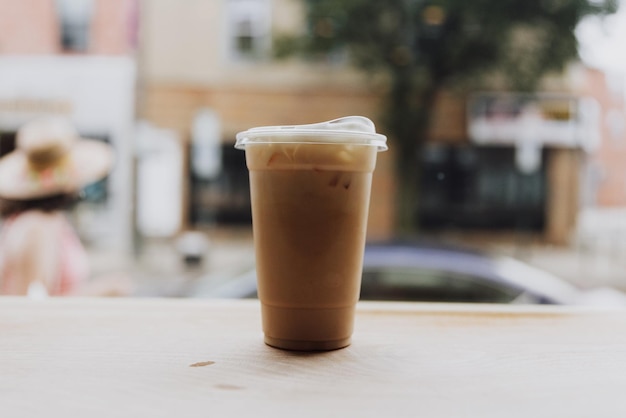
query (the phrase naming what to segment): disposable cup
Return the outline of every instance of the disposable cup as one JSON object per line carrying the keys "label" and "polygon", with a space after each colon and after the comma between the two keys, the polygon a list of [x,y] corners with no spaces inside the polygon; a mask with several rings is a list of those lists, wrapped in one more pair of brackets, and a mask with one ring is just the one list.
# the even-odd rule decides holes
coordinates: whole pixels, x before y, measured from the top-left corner
{"label": "disposable cup", "polygon": [[258,293],[261,304],[261,313],[266,345],[284,349],[312,351],[337,349],[350,345],[354,324],[355,308],[359,297],[372,177],[378,152],[387,149],[385,136],[376,133],[374,125],[368,118],[352,116],[318,124],[253,128],[237,135],[236,147],[245,150],[247,166],[249,170]]}

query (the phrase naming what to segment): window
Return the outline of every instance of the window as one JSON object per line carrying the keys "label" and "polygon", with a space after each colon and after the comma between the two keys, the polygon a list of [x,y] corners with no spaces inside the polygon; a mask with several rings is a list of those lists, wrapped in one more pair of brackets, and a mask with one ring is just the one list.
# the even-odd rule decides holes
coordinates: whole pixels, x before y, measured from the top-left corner
{"label": "window", "polygon": [[446,228],[541,231],[544,227],[547,188],[545,149],[541,167],[533,174],[523,174],[515,166],[515,149],[511,147],[483,147],[434,145],[429,146],[424,154],[419,213],[419,223],[423,229],[437,230]]}
{"label": "window", "polygon": [[89,45],[89,37],[94,0],[56,0],[56,7],[59,20],[60,34],[60,42],[63,50],[69,52],[87,52]]}
{"label": "window", "polygon": [[433,302],[488,303],[510,303],[523,293],[522,289],[517,289],[481,278],[453,272],[440,271],[417,268],[391,268],[369,269],[364,270],[361,291],[361,300],[421,301]]}
{"label": "window", "polygon": [[228,8],[229,54],[231,59],[238,60],[251,60],[263,58],[269,53],[270,45],[271,41],[270,36],[270,2],[267,0],[228,0]]}
{"label": "window", "polygon": [[245,153],[234,148],[233,143],[224,143],[222,147],[222,170],[214,179],[204,179],[197,175],[190,169],[189,174],[190,187],[189,200],[189,213],[190,223],[195,226],[212,226],[216,224],[245,225],[251,225],[251,219],[249,177],[245,159]]}
{"label": "window", "polygon": [[0,159],[6,155],[14,150],[16,145],[16,131],[0,131]]}

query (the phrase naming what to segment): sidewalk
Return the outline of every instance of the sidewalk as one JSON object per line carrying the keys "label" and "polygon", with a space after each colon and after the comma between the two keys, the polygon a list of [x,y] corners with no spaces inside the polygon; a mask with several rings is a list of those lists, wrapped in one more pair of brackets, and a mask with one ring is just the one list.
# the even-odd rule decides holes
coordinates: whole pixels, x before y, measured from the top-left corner
{"label": "sidewalk", "polygon": [[592,248],[573,245],[569,247],[558,247],[543,245],[534,245],[524,248],[517,248],[513,246],[505,246],[499,245],[495,252],[513,257],[536,267],[552,273],[569,282],[581,288],[590,288],[607,286],[626,291],[626,255],[620,251],[614,251],[604,248]]}
{"label": "sidewalk", "polygon": [[91,250],[90,257],[94,276],[111,276],[123,275],[130,278],[135,286],[134,296],[143,297],[186,297],[190,287],[200,279],[205,280],[209,277],[219,280],[236,275],[239,271],[254,265],[254,250],[251,231],[223,230],[207,234],[208,244],[202,260],[197,263],[186,263],[183,256],[178,250],[175,239],[159,239],[145,240],[141,245],[137,255]]}
{"label": "sidewalk", "polygon": [[557,248],[545,247],[533,248],[527,255],[524,261],[554,273],[584,288],[602,286],[610,286],[626,291],[626,209],[619,207],[610,207],[606,208],[587,208],[580,211],[576,228],[573,234],[569,248]]}

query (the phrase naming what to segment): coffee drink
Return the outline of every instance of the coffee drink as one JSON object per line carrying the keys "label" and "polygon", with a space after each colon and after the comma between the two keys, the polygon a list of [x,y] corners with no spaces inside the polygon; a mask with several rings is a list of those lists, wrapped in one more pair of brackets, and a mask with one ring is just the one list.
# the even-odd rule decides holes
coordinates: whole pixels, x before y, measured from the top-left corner
{"label": "coffee drink", "polygon": [[342,136],[335,123],[332,135],[309,132],[264,137],[264,141],[251,141],[245,145],[247,165],[249,169],[259,298],[261,302],[265,343],[275,347],[298,350],[329,350],[343,347],[350,344],[354,320],[354,311],[359,295],[372,176],[380,145],[380,135],[374,136],[379,142],[353,141],[357,137],[352,130]]}

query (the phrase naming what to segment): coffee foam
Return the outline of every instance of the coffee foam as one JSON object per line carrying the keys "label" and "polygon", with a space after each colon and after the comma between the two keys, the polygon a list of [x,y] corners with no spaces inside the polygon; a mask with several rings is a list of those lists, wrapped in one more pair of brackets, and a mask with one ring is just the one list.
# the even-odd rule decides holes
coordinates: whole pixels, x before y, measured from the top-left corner
{"label": "coffee foam", "polygon": [[343,171],[370,172],[374,170],[376,158],[376,148],[369,146],[334,144],[304,143],[272,143],[268,144],[252,143],[246,148],[246,157],[247,165],[250,170],[280,169],[303,170],[311,169],[317,171],[322,170],[326,171],[330,170]]}

